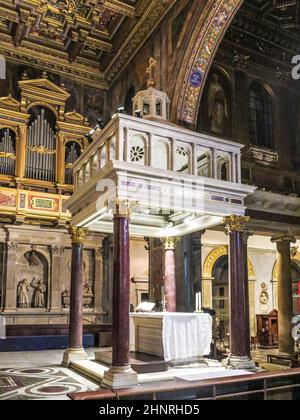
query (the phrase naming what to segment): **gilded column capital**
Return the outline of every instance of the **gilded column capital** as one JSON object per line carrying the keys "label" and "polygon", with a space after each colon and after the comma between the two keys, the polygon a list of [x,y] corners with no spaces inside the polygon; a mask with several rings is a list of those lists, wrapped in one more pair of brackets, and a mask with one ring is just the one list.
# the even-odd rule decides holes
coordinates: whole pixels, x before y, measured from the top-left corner
{"label": "gilded column capital", "polygon": [[179,238],[171,237],[165,237],[167,238],[162,238],[161,241],[165,248],[165,250],[175,250],[177,242],[179,241]]}
{"label": "gilded column capital", "polygon": [[227,233],[242,232],[246,231],[246,225],[249,221],[251,217],[243,216],[232,215],[224,218],[224,222],[226,226]]}
{"label": "gilded column capital", "polygon": [[126,199],[116,198],[114,203],[114,207],[113,211],[114,217],[118,218],[130,218],[132,211],[133,208],[138,206],[140,204],[136,201],[131,201]]}
{"label": "gilded column capital", "polygon": [[83,244],[86,237],[88,233],[88,229],[84,228],[76,227],[77,226],[72,226],[69,228],[69,232],[71,236],[72,242],[72,244],[76,244],[79,245]]}

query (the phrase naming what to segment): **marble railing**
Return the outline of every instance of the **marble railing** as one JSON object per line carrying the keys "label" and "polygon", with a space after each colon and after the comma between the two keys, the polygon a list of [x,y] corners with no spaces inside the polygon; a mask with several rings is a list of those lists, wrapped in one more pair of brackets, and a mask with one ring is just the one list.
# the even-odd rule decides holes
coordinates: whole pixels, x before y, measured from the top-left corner
{"label": "marble railing", "polygon": [[73,166],[75,186],[75,190],[87,183],[104,169],[109,162],[118,161],[126,162],[129,169],[138,167],[141,172],[146,172],[149,167],[162,173],[171,172],[182,173],[186,175],[197,176],[237,183],[241,183],[241,150],[243,145],[222,139],[194,132],[167,122],[161,122],[137,118],[117,113],[103,130],[96,130],[93,136],[93,141]]}

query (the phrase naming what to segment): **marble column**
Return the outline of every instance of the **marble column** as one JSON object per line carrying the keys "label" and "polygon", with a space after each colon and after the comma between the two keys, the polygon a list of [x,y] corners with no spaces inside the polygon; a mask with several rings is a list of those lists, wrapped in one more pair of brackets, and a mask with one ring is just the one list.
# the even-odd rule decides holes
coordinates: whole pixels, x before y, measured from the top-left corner
{"label": "marble column", "polygon": [[294,355],[294,342],[292,338],[292,323],[291,323],[293,316],[293,293],[291,271],[291,244],[296,242],[295,238],[286,236],[272,237],[272,242],[276,243],[277,248],[278,280],[277,292],[278,294],[278,312],[279,334],[279,352],[290,355]]}
{"label": "marble column", "polygon": [[173,238],[163,238],[162,241],[164,245],[165,249],[165,292],[167,304],[167,308],[168,312],[177,312],[177,304],[176,281],[176,274],[175,255],[175,251],[177,239]]}
{"label": "marble column", "polygon": [[130,363],[130,236],[129,232],[130,218],[130,203],[126,201],[117,200],[114,215],[114,238],[113,261],[113,345],[112,366],[104,375],[102,385],[105,388],[116,389],[139,385],[137,373],[132,370]]}
{"label": "marble column", "polygon": [[245,229],[246,224],[249,218],[241,216],[237,216],[233,215],[225,218],[226,229],[229,237],[229,252],[230,292],[230,356],[226,362],[227,366],[234,369],[255,369],[255,363],[251,360],[250,328],[249,290],[247,245],[248,235]]}
{"label": "marble column", "polygon": [[71,278],[71,293],[70,310],[69,333],[69,344],[68,348],[64,354],[63,360],[63,364],[67,366],[73,361],[84,360],[88,358],[84,350],[83,345],[83,276],[83,247],[84,240],[88,232],[86,229],[71,226],[70,231],[72,242],[72,255]]}

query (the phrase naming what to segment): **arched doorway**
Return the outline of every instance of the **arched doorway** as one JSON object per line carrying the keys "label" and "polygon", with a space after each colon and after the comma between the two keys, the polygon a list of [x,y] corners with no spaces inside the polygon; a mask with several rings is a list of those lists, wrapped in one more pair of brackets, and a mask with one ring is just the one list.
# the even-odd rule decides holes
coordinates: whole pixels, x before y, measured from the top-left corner
{"label": "arched doorway", "polygon": [[[230,312],[229,295],[229,281],[228,258],[228,245],[224,245],[214,248],[208,255],[204,262],[202,284],[203,306],[209,308],[215,308],[219,304],[226,307],[224,308],[218,309],[220,315],[228,313],[228,320]],[[254,268],[252,261],[248,258],[249,295],[250,317],[250,324],[251,336],[256,336],[256,322],[255,299],[255,286],[256,278]],[[228,304],[228,310],[225,309]]]}

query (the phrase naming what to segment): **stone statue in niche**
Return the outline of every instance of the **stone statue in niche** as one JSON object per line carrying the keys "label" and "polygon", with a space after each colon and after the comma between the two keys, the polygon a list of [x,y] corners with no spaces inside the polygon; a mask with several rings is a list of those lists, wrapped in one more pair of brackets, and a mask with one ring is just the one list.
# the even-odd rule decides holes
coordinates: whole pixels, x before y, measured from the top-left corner
{"label": "stone statue in niche", "polygon": [[[88,260],[85,260],[83,264],[83,307],[87,309],[92,308],[93,308],[94,298],[93,286],[93,282],[89,279],[89,264]],[[70,288],[72,286],[68,286],[66,290],[62,293],[62,304],[63,308],[68,309],[70,306],[70,299],[71,295]],[[67,264],[68,269],[71,274],[71,259]]]}
{"label": "stone statue in niche", "polygon": [[225,123],[229,116],[228,105],[228,100],[225,93],[224,89],[219,81],[219,77],[217,74],[213,74],[211,83],[210,83],[208,91],[208,116],[210,123],[210,131],[215,134],[220,135],[225,135]]}
{"label": "stone statue in niche", "polygon": [[17,288],[18,304],[18,308],[29,308],[30,306],[30,302],[29,295],[30,287],[29,283],[27,279],[24,279],[20,281]]}
{"label": "stone statue in niche", "polygon": [[33,299],[33,307],[36,308],[45,308],[46,304],[45,303],[45,296],[47,289],[46,284],[45,286],[44,280],[40,279],[33,278],[32,283],[31,281],[31,286],[34,290]]}
{"label": "stone statue in niche", "polygon": [[30,251],[32,252],[28,252],[25,254],[25,258],[27,261],[29,266],[31,267],[35,267],[39,266],[40,262],[39,258],[35,251]]}
{"label": "stone statue in niche", "polygon": [[86,308],[91,308],[93,305],[93,300],[94,296],[92,286],[90,282],[88,280],[84,286],[83,295],[83,306]]}

